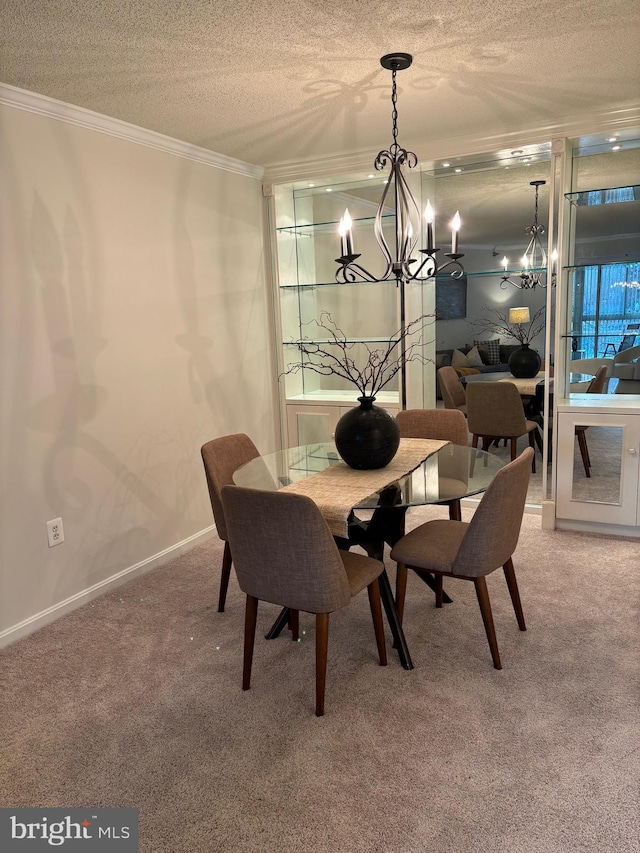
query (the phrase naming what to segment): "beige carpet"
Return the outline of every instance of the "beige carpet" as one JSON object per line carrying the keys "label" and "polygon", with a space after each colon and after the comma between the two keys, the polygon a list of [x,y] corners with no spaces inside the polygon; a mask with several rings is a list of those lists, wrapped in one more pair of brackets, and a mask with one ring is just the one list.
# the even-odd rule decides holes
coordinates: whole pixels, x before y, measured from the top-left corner
{"label": "beige carpet", "polygon": [[[539,517],[528,516],[514,557],[529,631],[519,633],[501,573],[488,579],[504,670],[493,670],[472,585],[460,581],[446,584],[455,602],[436,611],[430,591],[412,575],[409,582],[406,630],[416,669],[404,672],[391,648],[388,668],[378,667],[366,594],[331,619],[326,717],[313,715],[313,621],[302,615],[303,639],[298,645],[285,638],[257,642],[252,690],[240,690],[243,600],[233,576],[226,614],[215,612],[221,546],[216,540],[90,604],[2,652],[0,804],[4,806],[132,806],[140,809],[141,850],[146,853],[323,852],[446,853],[637,853],[639,830],[640,707],[638,686],[640,561],[638,541],[539,530]],[[265,604],[259,613],[259,630],[266,631],[278,609]],[[411,511],[412,524],[441,512],[431,509]]]}

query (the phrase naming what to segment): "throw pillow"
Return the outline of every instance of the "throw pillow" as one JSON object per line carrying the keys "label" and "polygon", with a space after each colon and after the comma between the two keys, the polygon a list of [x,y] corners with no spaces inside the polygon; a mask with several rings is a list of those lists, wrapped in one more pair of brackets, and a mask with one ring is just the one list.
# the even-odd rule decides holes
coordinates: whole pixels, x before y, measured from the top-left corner
{"label": "throw pillow", "polygon": [[467,367],[467,357],[464,353],[457,349],[454,349],[451,360],[451,366],[455,368],[458,367]]}
{"label": "throw pillow", "polygon": [[484,366],[484,363],[480,353],[478,347],[474,346],[467,354],[467,367],[480,367]]}
{"label": "throw pillow", "polygon": [[477,347],[473,347],[467,352],[456,349],[453,352],[451,360],[451,366],[455,368],[475,368],[483,366],[483,362]]}
{"label": "throw pillow", "polygon": [[490,339],[492,340],[480,341],[474,340],[474,344],[478,349],[486,358],[486,364],[490,365],[499,364],[500,362],[500,339]]}

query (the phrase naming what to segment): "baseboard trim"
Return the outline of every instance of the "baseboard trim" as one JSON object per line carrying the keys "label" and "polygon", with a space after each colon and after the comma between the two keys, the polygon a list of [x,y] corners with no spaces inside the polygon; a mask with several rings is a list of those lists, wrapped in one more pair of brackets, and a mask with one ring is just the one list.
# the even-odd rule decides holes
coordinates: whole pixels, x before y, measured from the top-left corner
{"label": "baseboard trim", "polygon": [[31,634],[77,608],[131,580],[156,568],[190,550],[210,538],[215,532],[215,525],[211,526],[144,560],[139,562],[84,590],[52,606],[5,630],[0,633],[0,649]]}

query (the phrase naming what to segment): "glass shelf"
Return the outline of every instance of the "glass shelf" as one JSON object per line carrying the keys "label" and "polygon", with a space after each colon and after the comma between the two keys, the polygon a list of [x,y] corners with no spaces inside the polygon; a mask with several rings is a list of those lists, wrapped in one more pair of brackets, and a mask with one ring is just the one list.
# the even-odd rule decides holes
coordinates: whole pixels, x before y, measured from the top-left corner
{"label": "glass shelf", "polygon": [[593,207],[605,204],[615,204],[631,202],[640,200],[640,185],[629,185],[620,187],[609,187],[600,189],[588,190],[566,193],[564,197],[578,207]]}
{"label": "glass shelf", "polygon": [[355,285],[377,285],[396,286],[396,280],[394,278],[381,281],[367,281],[341,282],[335,281],[322,282],[281,284],[278,286],[282,289],[287,289],[302,288],[307,289],[319,287],[352,287]]}
{"label": "glass shelf", "polygon": [[[276,230],[279,233],[289,233],[298,236],[302,235],[310,237],[318,233],[325,232],[334,232],[338,235],[339,220],[328,220],[328,221],[296,225],[279,226]],[[372,223],[376,220],[374,216],[353,218],[352,221],[354,225],[358,223]],[[395,214],[386,214],[382,216],[383,221],[391,221],[395,219]]]}
{"label": "glass shelf", "polygon": [[302,345],[332,345],[336,346],[346,344],[381,344],[390,345],[399,343],[399,339],[387,336],[383,337],[350,338],[343,340],[337,341],[333,339],[304,339],[283,341],[283,346],[298,347]]}
{"label": "glass shelf", "polygon": [[640,252],[637,258],[626,257],[620,260],[610,261],[601,263],[596,259],[591,260],[572,265],[563,266],[563,269],[570,270],[576,270],[595,267],[597,266],[602,267],[608,267],[640,263]]}

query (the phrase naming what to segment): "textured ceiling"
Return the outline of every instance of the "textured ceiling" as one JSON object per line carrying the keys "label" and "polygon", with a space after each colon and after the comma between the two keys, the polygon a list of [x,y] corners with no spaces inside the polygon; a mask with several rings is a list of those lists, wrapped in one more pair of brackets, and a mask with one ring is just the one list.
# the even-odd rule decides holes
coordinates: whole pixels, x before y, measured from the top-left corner
{"label": "textured ceiling", "polygon": [[575,0],[571,2],[515,0],[400,0],[394,4],[377,0],[238,0],[86,0],[2,0],[0,15],[0,81],[108,115],[254,164],[268,166],[381,149],[391,143],[390,74],[379,66],[380,55],[401,50],[414,54],[414,66],[398,75],[400,141],[420,156],[430,142],[554,127],[575,117],[596,116],[614,108],[637,107],[640,99],[640,3],[636,0]]}

